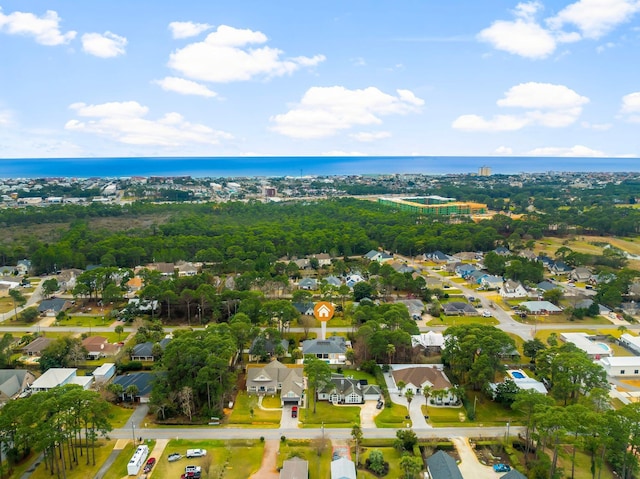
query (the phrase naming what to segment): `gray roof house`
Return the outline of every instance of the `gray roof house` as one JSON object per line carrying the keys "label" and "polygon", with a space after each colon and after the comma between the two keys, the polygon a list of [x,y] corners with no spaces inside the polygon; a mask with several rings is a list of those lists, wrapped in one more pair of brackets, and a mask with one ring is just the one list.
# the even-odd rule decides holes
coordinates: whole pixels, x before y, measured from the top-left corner
{"label": "gray roof house", "polygon": [[283,463],[282,469],[280,471],[279,479],[308,479],[309,475],[308,466],[308,461],[297,457],[293,457],[293,458],[285,460]]}
{"label": "gray roof house", "polygon": [[549,291],[553,289],[562,289],[561,287],[547,280],[544,280],[536,285],[536,289],[539,291],[544,292]]}
{"label": "gray roof house", "polygon": [[348,346],[345,338],[341,336],[331,336],[325,340],[319,339],[312,339],[303,341],[302,346],[303,355],[311,354],[320,359],[324,360],[330,364],[346,364],[346,350]]}
{"label": "gray roof house", "polygon": [[349,459],[345,457],[341,457],[331,462],[331,479],[356,479],[356,472],[355,463]]}
{"label": "gray roof house", "polygon": [[464,479],[454,459],[444,451],[440,450],[427,459],[427,469],[430,479]]}
{"label": "gray roof house", "polygon": [[36,378],[34,374],[28,370],[12,369],[2,369],[0,372],[0,404],[18,396],[33,383]]}
{"label": "gray roof house", "polygon": [[393,259],[393,256],[388,254],[389,253],[373,250],[372,250],[363,256],[367,259],[371,261],[376,261],[381,263],[384,262],[389,261]]}
{"label": "gray roof house", "polygon": [[[154,361],[155,359],[153,353],[153,346],[157,343],[150,342],[146,342],[135,345],[131,354],[131,360],[136,361]],[[164,337],[159,343],[163,350],[165,349],[166,345],[170,342],[171,338]]]}
{"label": "gray roof house", "polygon": [[304,278],[299,281],[298,286],[301,289],[310,290],[314,290],[318,289],[318,283],[317,279],[313,278]]}
{"label": "gray roof house", "polygon": [[569,277],[575,281],[582,282],[588,282],[592,275],[591,271],[587,268],[583,267],[578,267],[573,270],[569,273]]}
{"label": "gray roof house", "polygon": [[148,404],[153,385],[153,381],[156,377],[158,373],[136,372],[114,377],[113,383],[121,385],[123,388],[125,398],[127,396],[126,391],[128,387],[133,385],[137,388],[137,392],[134,397],[134,402],[147,403]]}
{"label": "gray roof house", "polygon": [[379,386],[364,384],[359,380],[346,377],[340,374],[333,374],[330,382],[318,390],[318,400],[325,400],[335,404],[361,404],[368,400],[377,400],[382,396],[382,392]]}
{"label": "gray roof house", "polygon": [[46,299],[42,301],[38,307],[39,314],[44,314],[48,316],[56,316],[60,312],[65,310],[71,307],[71,302],[67,300],[59,298],[52,299]]}
{"label": "gray roof house", "polygon": [[485,275],[480,279],[480,283],[483,288],[488,289],[499,289],[502,285],[504,281],[502,277],[493,275]]}
{"label": "gray roof house", "polygon": [[446,303],[442,305],[445,315],[468,315],[470,316],[478,314],[477,310],[471,305],[468,303],[455,301],[453,302]]}
{"label": "gray roof house", "polygon": [[327,284],[332,286],[339,287],[342,285],[342,281],[338,278],[335,276],[327,276],[327,277],[323,279]]}
{"label": "gray roof house", "polygon": [[51,338],[41,336],[35,339],[22,349],[23,353],[29,356],[40,356],[43,350],[47,348],[54,340]]}
{"label": "gray roof house", "polygon": [[515,469],[510,469],[512,470],[500,477],[502,478],[500,479],[527,479],[527,476],[526,476],[517,470]]}
{"label": "gray roof house", "polygon": [[248,394],[257,394],[261,395],[268,394],[274,395],[280,390],[282,406],[289,404],[299,405],[301,400],[304,389],[303,367],[294,367],[290,368],[275,360],[262,367],[251,367],[247,369],[247,376],[246,385]]}

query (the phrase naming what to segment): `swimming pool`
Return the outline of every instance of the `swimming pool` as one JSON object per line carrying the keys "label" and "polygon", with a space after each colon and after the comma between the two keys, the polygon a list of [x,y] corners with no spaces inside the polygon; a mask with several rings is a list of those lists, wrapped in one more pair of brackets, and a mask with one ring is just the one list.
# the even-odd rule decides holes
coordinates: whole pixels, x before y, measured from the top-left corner
{"label": "swimming pool", "polygon": [[523,379],[526,377],[522,372],[518,371],[512,371],[511,374],[513,378],[519,379]]}
{"label": "swimming pool", "polygon": [[606,343],[598,342],[596,343],[595,343],[599,348],[608,353],[612,352],[611,351],[611,349]]}

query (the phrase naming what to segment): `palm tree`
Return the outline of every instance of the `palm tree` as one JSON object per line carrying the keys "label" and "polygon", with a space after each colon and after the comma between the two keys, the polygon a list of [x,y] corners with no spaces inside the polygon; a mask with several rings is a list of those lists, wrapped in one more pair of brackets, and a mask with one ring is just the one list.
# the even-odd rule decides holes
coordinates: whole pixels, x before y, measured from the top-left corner
{"label": "palm tree", "polygon": [[405,393],[404,395],[408,403],[408,410],[410,410],[410,405],[414,397],[414,393],[412,389],[408,389]]}
{"label": "palm tree", "polygon": [[388,357],[388,363],[391,364],[394,353],[395,355],[396,349],[394,344],[389,344],[386,346],[386,350]]}

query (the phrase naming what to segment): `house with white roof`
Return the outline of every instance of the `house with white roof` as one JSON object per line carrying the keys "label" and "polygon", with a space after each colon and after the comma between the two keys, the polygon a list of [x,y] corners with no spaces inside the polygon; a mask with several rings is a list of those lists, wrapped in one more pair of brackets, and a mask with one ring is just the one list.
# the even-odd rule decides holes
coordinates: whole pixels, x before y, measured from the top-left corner
{"label": "house with white roof", "polygon": [[509,280],[503,283],[499,291],[500,296],[507,299],[512,298],[520,298],[528,296],[528,292],[520,282]]}
{"label": "house with white roof", "polygon": [[592,359],[598,360],[605,357],[609,357],[613,355],[613,353],[610,347],[604,343],[595,341],[595,336],[591,336],[585,333],[580,332],[572,333],[566,332],[568,333],[561,333],[560,338],[565,342],[571,343],[583,351]]}
{"label": "house with white roof", "polygon": [[640,356],[640,336],[634,336],[627,333],[623,333],[619,339],[619,344],[635,353],[635,354]]}
{"label": "house with white roof", "polygon": [[89,389],[94,380],[93,376],[77,376],[77,368],[51,368],[34,381],[31,386],[31,389],[34,393],[44,391],[48,391],[56,387],[68,384],[74,384],[79,385],[85,389]]}
{"label": "house with white roof", "polygon": [[520,302],[519,307],[535,315],[554,314],[558,314],[562,312],[561,308],[548,301],[525,301],[521,303]]}
{"label": "house with white roof", "polygon": [[640,377],[640,356],[618,356],[616,357],[604,357],[599,360],[598,363],[603,366],[608,376],[613,377],[631,377],[635,378]]}
{"label": "house with white roof", "polygon": [[411,335],[412,346],[415,347],[419,346],[424,348],[428,350],[435,350],[439,351],[443,348],[444,344],[444,338],[443,333],[431,331],[430,331],[416,335]]}
{"label": "house with white roof", "polygon": [[345,457],[341,457],[331,462],[331,479],[356,479],[356,472],[355,463],[349,459]]}

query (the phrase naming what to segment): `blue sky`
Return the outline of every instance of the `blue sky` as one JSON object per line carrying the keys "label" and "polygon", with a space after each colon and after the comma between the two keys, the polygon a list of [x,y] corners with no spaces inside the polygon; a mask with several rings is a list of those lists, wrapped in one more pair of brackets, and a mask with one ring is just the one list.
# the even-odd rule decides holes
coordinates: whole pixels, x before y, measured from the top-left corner
{"label": "blue sky", "polygon": [[640,0],[514,1],[499,0],[413,1],[288,1],[96,0],[88,1],[0,0],[0,157],[189,156],[354,155],[586,156],[631,158],[640,156]]}

